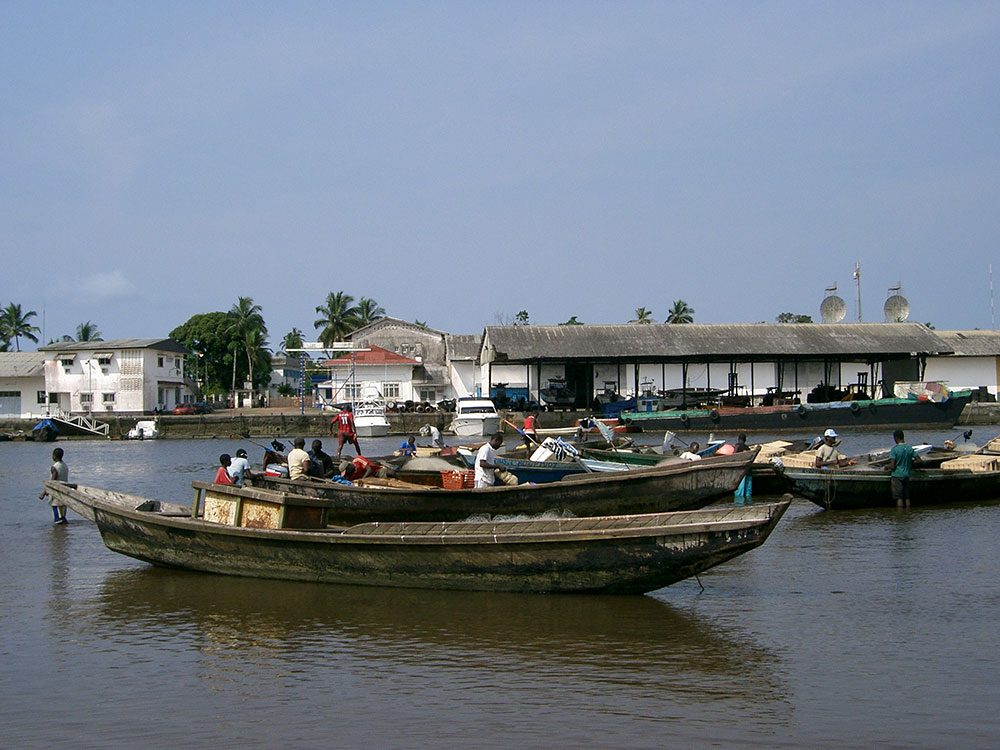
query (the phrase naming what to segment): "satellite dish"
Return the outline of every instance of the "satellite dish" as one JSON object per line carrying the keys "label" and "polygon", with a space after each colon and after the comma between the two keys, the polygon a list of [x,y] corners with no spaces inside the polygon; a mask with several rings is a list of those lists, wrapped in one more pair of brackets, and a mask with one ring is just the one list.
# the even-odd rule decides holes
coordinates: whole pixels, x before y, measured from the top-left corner
{"label": "satellite dish", "polygon": [[833,294],[825,298],[821,304],[820,309],[821,316],[824,322],[829,323],[836,323],[841,321],[846,316],[847,308],[845,301],[837,295]]}
{"label": "satellite dish", "polygon": [[900,294],[896,293],[889,296],[884,304],[884,314],[887,322],[903,322],[909,317],[910,307],[908,300]]}

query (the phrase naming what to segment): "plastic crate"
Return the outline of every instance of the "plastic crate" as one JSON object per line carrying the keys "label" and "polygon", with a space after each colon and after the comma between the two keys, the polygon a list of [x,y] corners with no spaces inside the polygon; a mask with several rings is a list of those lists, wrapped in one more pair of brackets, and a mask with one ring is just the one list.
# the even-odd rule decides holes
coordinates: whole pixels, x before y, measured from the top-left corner
{"label": "plastic crate", "polygon": [[442,481],[442,487],[445,489],[457,489],[472,488],[474,485],[474,471],[441,471]]}

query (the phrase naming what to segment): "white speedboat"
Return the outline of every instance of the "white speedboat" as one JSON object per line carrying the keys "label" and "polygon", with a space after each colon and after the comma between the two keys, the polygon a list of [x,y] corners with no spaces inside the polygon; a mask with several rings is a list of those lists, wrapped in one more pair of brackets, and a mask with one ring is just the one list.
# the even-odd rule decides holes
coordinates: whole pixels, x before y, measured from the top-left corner
{"label": "white speedboat", "polygon": [[489,399],[481,398],[458,398],[456,405],[456,415],[448,428],[455,434],[461,436],[487,436],[499,431],[500,417],[493,402]]}
{"label": "white speedboat", "polygon": [[154,439],[158,438],[158,431],[156,421],[152,420],[139,420],[136,424],[126,435],[127,439],[137,440]]}
{"label": "white speedboat", "polygon": [[354,407],[354,419],[356,432],[359,437],[379,437],[388,435],[390,424],[386,416],[386,402],[380,398],[367,398],[356,403]]}

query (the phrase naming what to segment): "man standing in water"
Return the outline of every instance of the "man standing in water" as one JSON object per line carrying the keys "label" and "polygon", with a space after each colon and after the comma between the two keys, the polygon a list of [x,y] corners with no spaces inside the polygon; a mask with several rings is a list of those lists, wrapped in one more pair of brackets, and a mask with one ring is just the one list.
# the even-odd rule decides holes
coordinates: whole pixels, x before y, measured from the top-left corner
{"label": "man standing in water", "polygon": [[[55,448],[52,453],[53,464],[50,468],[50,480],[68,482],[68,467],[63,460],[64,451],[60,448]],[[67,523],[67,506],[63,505],[58,505],[56,499],[50,501],[55,524],[63,524]],[[43,490],[43,492],[39,495],[39,499],[43,499],[48,495],[47,490]]]}
{"label": "man standing in water", "polygon": [[906,443],[903,431],[897,428],[893,435],[895,443],[889,454],[889,465],[892,497],[896,502],[897,507],[910,507],[910,501],[908,485],[913,464],[917,459],[914,449]]}

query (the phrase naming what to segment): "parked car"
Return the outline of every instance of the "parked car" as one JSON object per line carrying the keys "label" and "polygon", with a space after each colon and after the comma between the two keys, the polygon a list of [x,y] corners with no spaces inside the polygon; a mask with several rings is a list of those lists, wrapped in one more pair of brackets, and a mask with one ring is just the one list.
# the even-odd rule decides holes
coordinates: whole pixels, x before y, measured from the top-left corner
{"label": "parked car", "polygon": [[198,413],[195,405],[191,403],[187,403],[185,404],[180,404],[174,407],[171,414],[178,415],[194,415]]}

